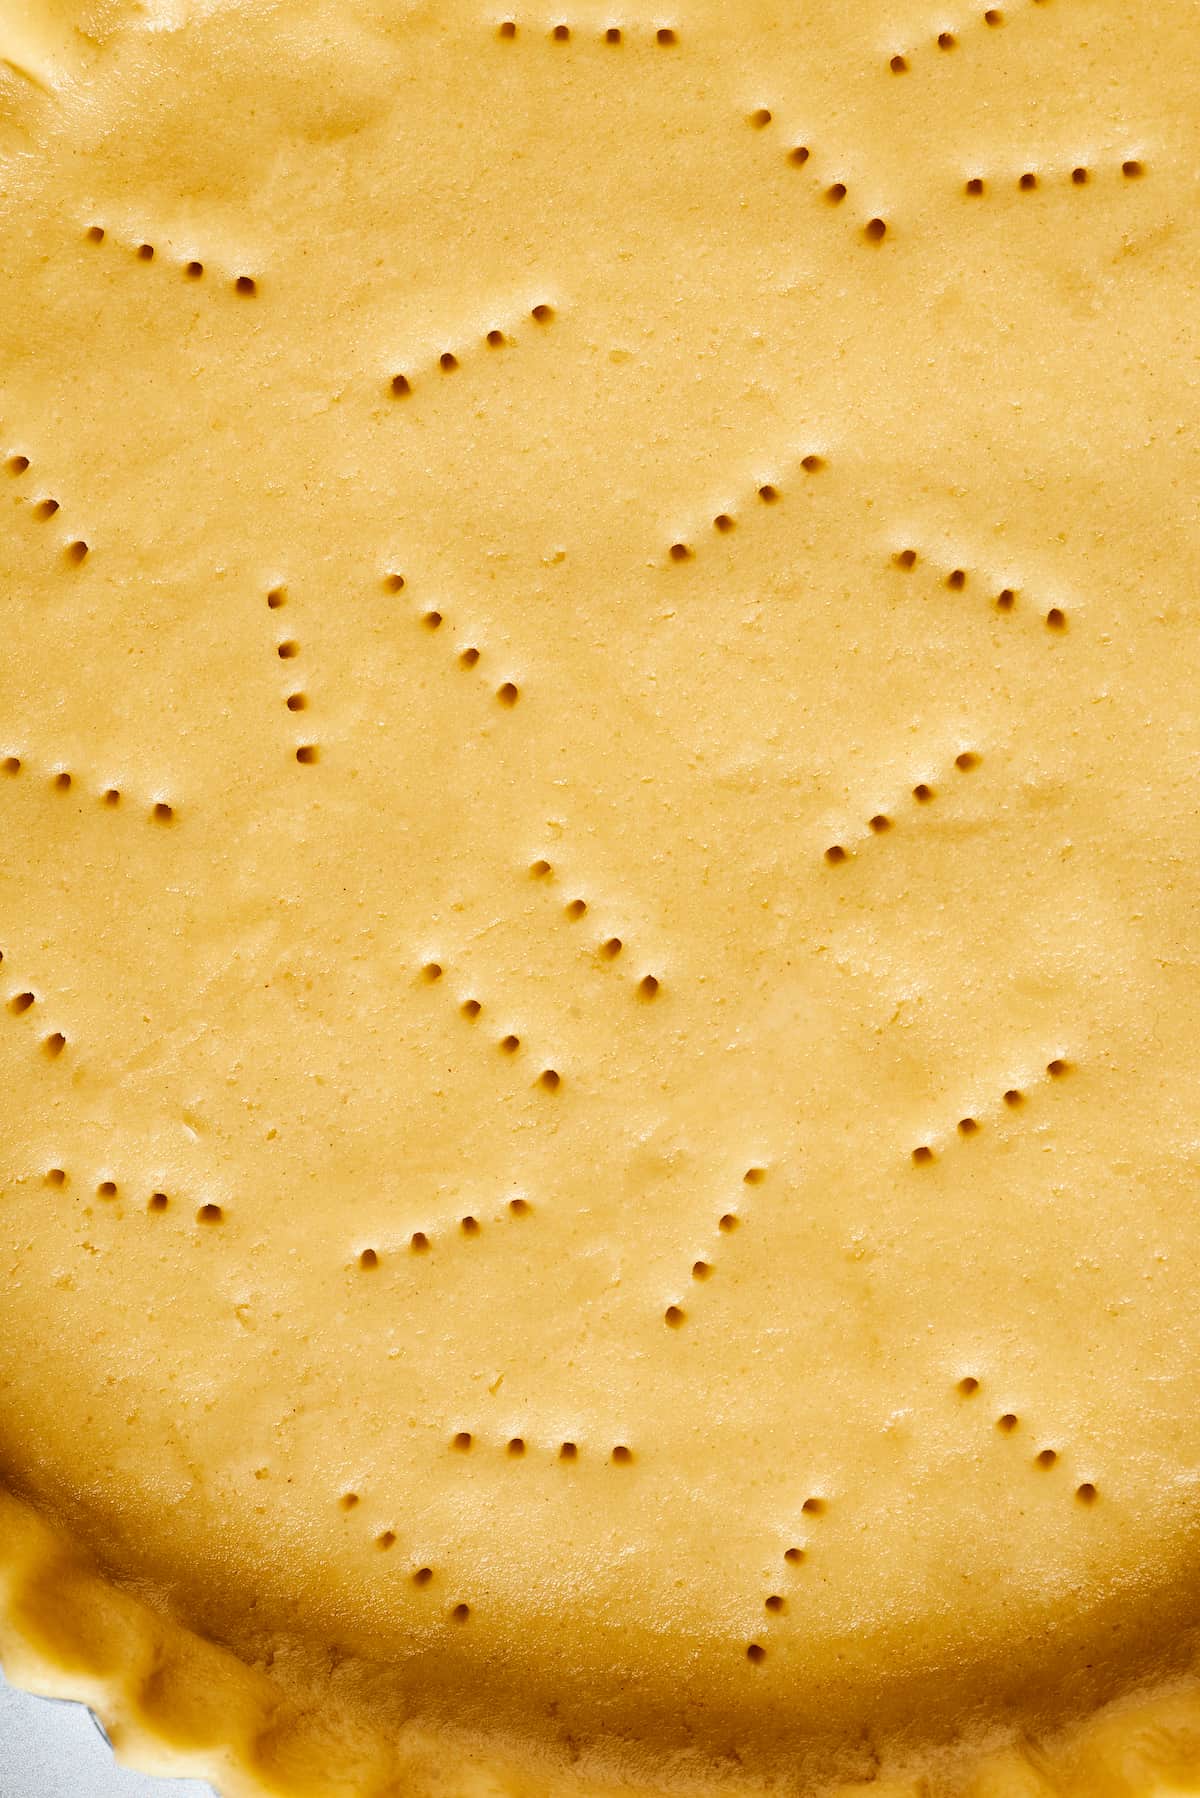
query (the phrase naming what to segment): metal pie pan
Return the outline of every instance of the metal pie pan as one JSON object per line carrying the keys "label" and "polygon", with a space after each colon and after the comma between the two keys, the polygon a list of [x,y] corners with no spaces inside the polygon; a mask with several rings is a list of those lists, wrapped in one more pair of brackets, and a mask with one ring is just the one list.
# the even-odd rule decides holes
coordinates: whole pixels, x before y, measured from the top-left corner
{"label": "metal pie pan", "polygon": [[0,1798],[216,1798],[209,1786],[196,1780],[153,1777],[117,1766],[102,1726],[82,1704],[33,1696],[9,1686],[0,1673]]}

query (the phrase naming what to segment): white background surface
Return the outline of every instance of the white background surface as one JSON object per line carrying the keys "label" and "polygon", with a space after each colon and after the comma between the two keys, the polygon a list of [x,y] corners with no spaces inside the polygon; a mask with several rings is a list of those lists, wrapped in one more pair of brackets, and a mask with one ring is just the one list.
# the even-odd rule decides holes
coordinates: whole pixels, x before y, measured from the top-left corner
{"label": "white background surface", "polygon": [[161,1780],[118,1768],[94,1721],[82,1706],[35,1698],[9,1687],[0,1674],[0,1798],[213,1798],[209,1788],[191,1780]]}

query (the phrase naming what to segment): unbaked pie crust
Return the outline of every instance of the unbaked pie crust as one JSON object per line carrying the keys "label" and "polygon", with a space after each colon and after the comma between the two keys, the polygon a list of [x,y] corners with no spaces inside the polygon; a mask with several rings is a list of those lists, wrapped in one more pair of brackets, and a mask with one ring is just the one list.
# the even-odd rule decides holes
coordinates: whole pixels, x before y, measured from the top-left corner
{"label": "unbaked pie crust", "polygon": [[659,13],[585,1],[534,12],[433,0],[0,0],[0,1656],[17,1683],[90,1702],[131,1764],[209,1777],[228,1798],[599,1798],[602,1793],[1132,1798],[1200,1790],[1196,1628],[1200,1335],[1196,1324],[1200,694],[1197,317],[1200,43],[1194,4],[683,0]]}

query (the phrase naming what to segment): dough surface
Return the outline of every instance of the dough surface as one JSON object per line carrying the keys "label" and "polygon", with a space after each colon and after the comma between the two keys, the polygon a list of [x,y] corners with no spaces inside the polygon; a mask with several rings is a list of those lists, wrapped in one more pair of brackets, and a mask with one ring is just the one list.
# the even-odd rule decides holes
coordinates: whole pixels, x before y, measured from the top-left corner
{"label": "dough surface", "polygon": [[[410,1792],[441,1777],[392,1760],[407,1733],[497,1768],[487,1792],[622,1779],[646,1789],[820,1790],[894,1779],[926,1792],[1150,1791],[1117,1750],[1069,1766],[1049,1745],[1110,1701],[1172,1690],[1190,1718],[1200,1467],[1196,1261],[1200,704],[1197,14],[1187,1],[1015,0],[1000,7],[683,0],[673,12],[519,11],[441,0],[4,0],[0,7],[0,1079],[0,1486],[143,1608],[239,1662],[328,1738],[323,1791]],[[266,1791],[310,1788],[250,1726],[242,1759]],[[188,1706],[185,1675],[157,1711],[167,1739]],[[29,1642],[54,1609],[34,1596],[17,1633]]]}

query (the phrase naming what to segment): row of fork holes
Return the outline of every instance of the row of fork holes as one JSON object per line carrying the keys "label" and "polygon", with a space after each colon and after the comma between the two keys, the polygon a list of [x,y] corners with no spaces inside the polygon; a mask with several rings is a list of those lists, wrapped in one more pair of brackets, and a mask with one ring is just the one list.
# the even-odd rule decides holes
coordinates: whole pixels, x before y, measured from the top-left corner
{"label": "row of fork holes", "polygon": [[[174,820],[175,814],[174,808],[166,801],[157,801],[151,806],[149,816],[155,823],[168,824]],[[59,770],[49,779],[52,791],[65,794],[75,787],[75,779],[69,771]],[[0,760],[0,772],[9,777],[14,777],[22,772],[23,764],[20,757],[12,753]],[[99,797],[104,806],[116,809],[122,802],[122,794],[119,788],[111,786],[100,791]]]}
{"label": "row of fork holes", "polygon": [[[980,22],[989,29],[997,29],[1005,25],[1005,14],[1000,8],[990,7],[980,15]],[[955,33],[949,30],[943,30],[937,34],[933,41],[937,48],[945,53],[958,48],[959,38]],[[907,72],[910,66],[907,57],[901,53],[891,55],[888,65],[892,73],[899,74]],[[1034,5],[1045,5],[1047,0],[1031,0]]]}
{"label": "row of fork holes", "polygon": [[[506,680],[495,689],[495,697],[498,703],[509,709],[515,706],[520,696],[520,689],[514,681]],[[459,651],[456,658],[459,666],[463,671],[471,671],[479,666],[483,653],[477,645],[469,644]],[[420,623],[431,633],[439,631],[445,623],[444,613],[436,609],[428,609],[420,615]],[[392,595],[401,592],[407,587],[405,577],[396,571],[384,576],[384,590]]]}
{"label": "row of fork holes", "polygon": [[[390,388],[393,397],[399,399],[408,397],[413,391],[413,379],[406,373],[398,372],[391,377]],[[546,325],[554,321],[555,313],[553,306],[546,302],[539,302],[529,309],[529,318],[539,325]],[[459,356],[453,350],[445,349],[436,359],[438,369],[444,374],[451,374],[457,371],[461,365]],[[512,341],[500,327],[493,327],[486,332],[483,340],[486,347],[495,351],[505,347]]]}
{"label": "row of fork holes", "polygon": [[[764,1599],[764,1610],[771,1616],[779,1616],[787,1611],[787,1600],[782,1592],[773,1592]],[[813,1495],[806,1499],[801,1508],[806,1516],[821,1516],[828,1510],[828,1501],[823,1497]],[[784,1550],[783,1559],[790,1568],[804,1564],[807,1558],[806,1550],[798,1545]],[[766,1659],[766,1647],[756,1641],[748,1645],[746,1651],[746,1659],[756,1666]]]}
{"label": "row of fork holes", "polygon": [[[1051,1471],[1060,1461],[1059,1451],[1050,1446],[1044,1446],[1033,1455],[1033,1465],[1041,1471]],[[957,1394],[964,1399],[974,1399],[982,1390],[982,1382],[978,1377],[968,1374],[959,1379],[956,1386]],[[1020,1427],[1020,1418],[1015,1412],[1005,1411],[996,1418],[996,1428],[1002,1434],[1008,1436],[1015,1434]],[[1096,1502],[1099,1495],[1097,1485],[1092,1481],[1083,1481],[1075,1488],[1075,1497],[1082,1505],[1089,1506]]]}
{"label": "row of fork holes", "polygon": [[[674,47],[679,41],[677,32],[673,27],[661,26],[654,31],[653,41],[660,47],[667,48]],[[626,34],[623,28],[614,24],[606,27],[600,33],[601,40],[611,46],[618,46],[626,42]],[[551,27],[547,35],[552,43],[565,43],[571,41],[573,33],[570,24],[560,22]],[[517,38],[519,29],[517,22],[511,18],[501,22],[497,29],[497,36],[503,41],[511,41]]]}
{"label": "row of fork holes", "polygon": [[[295,750],[295,760],[302,765],[313,765],[318,762],[320,753],[318,744],[306,742],[298,745]],[[277,657],[284,661],[293,661],[300,653],[300,644],[294,638],[284,638],[277,643]],[[285,696],[285,705],[290,712],[296,714],[308,709],[308,697],[302,690],[294,689]],[[267,594],[267,606],[274,611],[281,609],[286,603],[287,598],[286,587],[276,585]]]}
{"label": "row of fork holes", "polygon": [[[776,483],[764,482],[755,489],[755,497],[765,506],[772,506],[782,498],[782,491]],[[719,534],[725,535],[737,528],[737,517],[727,510],[714,516],[711,527]],[[668,553],[671,561],[679,563],[691,560],[695,553],[693,547],[682,539],[671,544]],[[816,473],[826,466],[824,458],[811,452],[801,459],[800,466],[808,474]]]}
{"label": "row of fork holes", "polygon": [[[474,1214],[466,1214],[458,1222],[459,1234],[468,1239],[478,1238],[482,1232],[483,1224]],[[371,1246],[362,1250],[358,1258],[358,1267],[365,1272],[376,1271],[382,1264],[382,1257],[379,1251]],[[433,1240],[431,1233],[424,1231],[415,1231],[410,1238],[408,1246],[410,1253],[425,1253],[431,1248]],[[518,1196],[509,1200],[506,1209],[511,1219],[530,1215],[532,1207],[528,1199]]]}
{"label": "row of fork holes", "polygon": [[[435,1578],[435,1571],[430,1565],[421,1565],[414,1569],[410,1577],[413,1584],[421,1589],[431,1585]],[[379,1551],[388,1552],[395,1546],[397,1539],[396,1531],[385,1529],[374,1538]],[[339,1501],[339,1508],[347,1515],[357,1509],[361,1501],[359,1494],[353,1491],[348,1491],[342,1495]],[[450,1607],[449,1615],[454,1622],[465,1623],[471,1614],[469,1605],[464,1602],[459,1602]]]}
{"label": "row of fork holes", "polygon": [[[971,578],[967,570],[961,567],[954,567],[945,574],[943,583],[948,590],[960,593],[966,589]],[[994,603],[997,609],[1004,613],[1013,613],[1017,602],[1017,590],[1011,587],[1003,587],[995,596]],[[918,552],[911,548],[905,548],[895,553],[892,558],[893,564],[907,573],[916,567],[920,559]],[[1066,615],[1060,607],[1051,607],[1045,615],[1044,622],[1047,628],[1053,631],[1060,631],[1066,628],[1067,620]]]}
{"label": "row of fork holes", "polygon": [[[600,940],[597,946],[597,956],[605,962],[614,964],[624,952],[625,944],[620,936],[613,934]],[[649,1001],[655,999],[661,991],[661,982],[658,976],[648,972],[637,981],[635,990],[640,998]],[[565,903],[563,914],[569,922],[580,922],[588,913],[589,908],[586,900],[578,896]],[[530,864],[529,873],[534,880],[549,881],[555,876],[552,864],[543,857]]]}
{"label": "row of fork holes", "polygon": [[[687,1313],[684,1307],[677,1303],[671,1303],[664,1312],[664,1322],[672,1329],[679,1329],[687,1321]],[[693,1262],[691,1270],[692,1279],[699,1284],[709,1280],[715,1271],[713,1264],[702,1257]],[[717,1228],[724,1235],[732,1234],[739,1226],[741,1220],[738,1212],[730,1210],[721,1214],[717,1221]],[[747,1169],[743,1176],[743,1184],[751,1187],[759,1185],[766,1179],[766,1169],[758,1164]]]}
{"label": "row of fork holes", "polygon": [[[470,1431],[460,1430],[451,1437],[449,1447],[453,1452],[464,1455],[469,1454],[478,1446],[477,1440]],[[556,1458],[563,1463],[574,1463],[581,1459],[583,1450],[576,1440],[566,1440],[557,1445]],[[631,1465],[635,1458],[634,1451],[624,1442],[615,1444],[610,1450],[606,1459],[619,1467]],[[504,1452],[507,1458],[514,1461],[524,1459],[528,1450],[527,1439],[515,1435],[504,1443]]]}
{"label": "row of fork holes", "polygon": [[[911,796],[918,805],[933,803],[937,796],[937,790],[927,782],[918,782],[911,791]],[[955,757],[954,766],[960,772],[970,772],[979,766],[981,758],[976,751],[964,750]],[[883,835],[893,828],[894,821],[887,813],[876,813],[868,821],[868,827],[874,835]],[[831,865],[837,865],[846,861],[850,853],[842,844],[833,844],[824,852],[826,861]]]}
{"label": "row of fork holes", "polygon": [[[562,1078],[559,1072],[551,1067],[541,1070],[535,1083],[546,1092],[557,1092],[562,1084]],[[522,1047],[520,1036],[513,1032],[509,1032],[498,1039],[498,1047],[505,1056],[515,1056]],[[477,998],[469,997],[459,1005],[460,1014],[470,1022],[476,1021],[483,1013],[483,1005]],[[424,964],[421,970],[421,979],[427,984],[436,984],[442,980],[444,973],[443,966],[434,960]]]}
{"label": "row of fork holes", "polygon": [[[880,216],[873,216],[864,223],[862,233],[867,242],[877,245],[883,242],[888,233],[888,222]],[[829,205],[839,208],[848,196],[847,184],[839,179],[825,185],[822,196]],[[804,168],[810,163],[812,152],[807,144],[794,144],[785,153],[787,163],[794,168]],[[773,114],[769,108],[762,106],[752,111],[748,116],[748,122],[755,130],[763,130],[773,122]]]}
{"label": "row of fork holes", "polygon": [[[1015,179],[1016,191],[1027,193],[1038,190],[1045,180],[1045,176],[1033,170],[1026,170]],[[967,179],[964,185],[964,193],[970,197],[981,197],[989,191],[989,183],[984,177],[974,176]],[[1093,171],[1081,163],[1070,170],[1069,178],[1072,185],[1078,187],[1088,185],[1092,179]],[[1121,163],[1121,173],[1127,181],[1140,178],[1145,172],[1144,164],[1136,159],[1127,159]]]}
{"label": "row of fork holes", "polygon": [[[1058,1080],[1072,1072],[1072,1064],[1063,1057],[1055,1057],[1046,1064],[1045,1073],[1049,1079]],[[958,1134],[966,1139],[978,1134],[982,1127],[978,1118],[969,1114],[958,1121],[957,1128]],[[1025,1103],[1026,1095],[1020,1088],[1012,1087],[1004,1091],[1002,1098],[1004,1105],[1011,1111],[1019,1110]],[[929,1165],[936,1159],[933,1148],[928,1144],[921,1144],[912,1151],[912,1161],[917,1165]]]}
{"label": "row of fork holes", "polygon": [[[48,522],[61,510],[59,500],[48,495],[33,503],[32,509],[34,517],[43,522]],[[90,553],[90,547],[84,539],[75,539],[66,545],[63,552],[64,558],[70,566],[79,566]],[[15,453],[6,458],[5,467],[10,476],[17,478],[27,472],[31,465],[29,458],[22,453]]]}
{"label": "row of fork holes", "polygon": [[[27,989],[13,994],[7,1002],[7,1010],[15,1017],[21,1017],[33,1009],[37,1003],[37,996],[31,991]],[[57,1059],[67,1045],[67,1038],[62,1032],[56,1031],[48,1034],[42,1041],[42,1050],[49,1059]],[[5,959],[0,950],[0,964]]]}
{"label": "row of fork holes", "polygon": [[[200,1206],[195,1213],[196,1222],[207,1225],[215,1225],[224,1221],[224,1212],[222,1206],[209,1202]],[[160,1216],[171,1208],[171,1200],[166,1193],[160,1190],[152,1192],[146,1202],[146,1211]],[[119,1184],[109,1178],[98,1183],[95,1189],[95,1196],[106,1202],[116,1201],[121,1195]],[[58,1189],[66,1188],[70,1180],[65,1169],[56,1166],[48,1169],[44,1177],[45,1185]]]}
{"label": "row of fork holes", "polygon": [[[258,283],[254,277],[244,273],[235,276],[231,284],[238,295],[247,298],[257,297]],[[184,276],[192,281],[200,279],[206,274],[203,262],[193,258],[180,263]],[[154,245],[143,240],[134,247],[134,256],[140,261],[147,263],[156,260],[157,253]],[[85,234],[88,242],[98,245],[106,240],[105,228],[94,223]]]}

